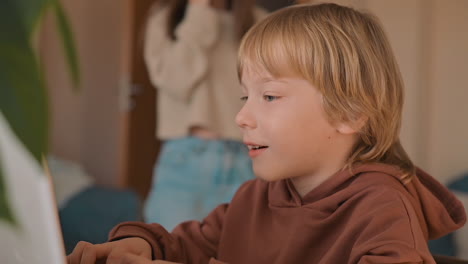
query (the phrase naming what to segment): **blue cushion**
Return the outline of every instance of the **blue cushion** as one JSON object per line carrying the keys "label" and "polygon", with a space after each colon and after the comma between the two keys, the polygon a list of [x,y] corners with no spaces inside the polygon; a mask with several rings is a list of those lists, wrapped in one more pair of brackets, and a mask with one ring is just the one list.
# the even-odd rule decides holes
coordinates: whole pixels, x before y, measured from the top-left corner
{"label": "blue cushion", "polygon": [[92,186],[82,191],[70,199],[66,205],[59,212],[60,220],[67,254],[71,253],[75,246],[80,241],[87,241],[91,243],[102,243],[107,241],[109,231],[116,225],[125,221],[141,221],[141,203],[139,198],[134,192],[127,190],[120,190],[96,186]]}
{"label": "blue cushion", "polygon": [[453,236],[453,233],[451,233],[447,235],[435,240],[430,240],[429,243],[429,247],[430,251],[433,255],[456,256],[456,248]]}
{"label": "blue cushion", "polygon": [[[435,240],[429,241],[429,248],[432,254],[444,255],[451,256],[456,256],[456,247],[454,239],[453,232],[443,237]],[[460,176],[446,186],[450,189],[448,190],[454,191],[468,193],[468,173]]]}
{"label": "blue cushion", "polygon": [[449,189],[455,191],[461,192],[468,193],[468,173],[464,174],[459,177],[457,177],[455,181],[451,182],[448,186]]}

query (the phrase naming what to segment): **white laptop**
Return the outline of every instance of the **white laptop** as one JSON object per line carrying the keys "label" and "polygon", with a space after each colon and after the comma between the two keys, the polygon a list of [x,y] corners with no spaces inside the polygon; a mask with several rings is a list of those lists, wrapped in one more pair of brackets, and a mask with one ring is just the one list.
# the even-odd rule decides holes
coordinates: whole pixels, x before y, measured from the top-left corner
{"label": "white laptop", "polygon": [[6,194],[16,221],[16,225],[12,225],[4,220],[0,220],[0,263],[5,264],[66,264],[65,254],[58,216],[58,212],[53,192],[50,176],[33,158],[16,138],[7,125],[2,114],[0,112],[0,160]]}

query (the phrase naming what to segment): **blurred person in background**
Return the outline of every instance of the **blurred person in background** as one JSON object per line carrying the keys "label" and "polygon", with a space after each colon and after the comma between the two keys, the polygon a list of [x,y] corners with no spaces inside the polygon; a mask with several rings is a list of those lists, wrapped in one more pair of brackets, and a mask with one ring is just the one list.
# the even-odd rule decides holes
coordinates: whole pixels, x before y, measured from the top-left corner
{"label": "blurred person in background", "polygon": [[220,203],[229,202],[240,185],[247,180],[254,178],[247,149],[243,143],[240,131],[233,120],[242,105],[241,94],[236,70],[237,52],[241,37],[254,23],[265,16],[266,12],[256,7],[253,0],[156,0],[150,12],[146,27],[144,56],[151,81],[158,91],[157,114],[157,137],[163,141],[161,152],[154,169],[152,186],[144,207],[145,222],[158,222],[169,230],[185,220],[200,220]]}

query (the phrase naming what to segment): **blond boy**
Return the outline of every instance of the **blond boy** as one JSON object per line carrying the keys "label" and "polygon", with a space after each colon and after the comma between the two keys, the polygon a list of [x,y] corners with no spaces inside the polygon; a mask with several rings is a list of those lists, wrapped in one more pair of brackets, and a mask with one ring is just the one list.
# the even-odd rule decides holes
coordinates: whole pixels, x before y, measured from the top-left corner
{"label": "blond boy", "polygon": [[69,257],[69,263],[94,263],[98,258],[119,263],[159,263],[155,259],[183,263],[273,264],[278,263],[435,263],[427,247],[428,239],[439,237],[461,227],[466,219],[463,206],[448,190],[426,173],[414,166],[399,141],[399,134],[403,101],[403,84],[396,61],[381,26],[373,16],[333,4],[293,6],[274,13],[251,29],[241,43],[238,68],[245,103],[235,119],[244,135],[257,179],[243,184],[230,204],[219,205],[203,222],[190,221],[180,224],[171,234],[157,224],[124,223],[116,227],[110,236],[112,242],[100,245],[81,243]]}

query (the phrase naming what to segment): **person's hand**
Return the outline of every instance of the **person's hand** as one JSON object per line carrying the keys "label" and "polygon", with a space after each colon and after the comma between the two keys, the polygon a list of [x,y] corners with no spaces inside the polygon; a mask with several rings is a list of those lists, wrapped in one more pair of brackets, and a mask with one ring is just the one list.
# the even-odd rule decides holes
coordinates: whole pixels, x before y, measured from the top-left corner
{"label": "person's hand", "polygon": [[97,263],[116,264],[120,264],[124,260],[123,258],[129,254],[135,255],[151,262],[152,252],[150,244],[141,238],[134,237],[106,243],[93,245],[93,244],[83,241],[79,242],[71,254],[67,256],[67,264],[93,264]]}
{"label": "person's hand", "polygon": [[210,0],[189,0],[189,3],[192,4],[197,4],[210,5]]}
{"label": "person's hand", "polygon": [[152,261],[140,256],[132,254],[127,254],[122,257],[121,262],[117,262],[120,264],[181,264],[179,263],[172,262],[159,260]]}

